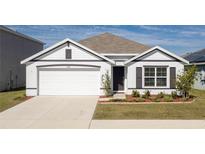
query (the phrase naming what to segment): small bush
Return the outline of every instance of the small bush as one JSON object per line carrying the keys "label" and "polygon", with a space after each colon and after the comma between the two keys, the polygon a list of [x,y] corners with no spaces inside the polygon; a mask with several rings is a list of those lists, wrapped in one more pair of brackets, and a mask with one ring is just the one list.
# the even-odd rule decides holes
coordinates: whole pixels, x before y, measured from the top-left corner
{"label": "small bush", "polygon": [[163,100],[166,102],[173,102],[173,98],[167,95],[163,97],[165,98]]}
{"label": "small bush", "polygon": [[165,94],[162,92],[160,92],[157,96],[157,98],[164,98]]}
{"label": "small bush", "polygon": [[104,88],[104,92],[106,96],[111,96],[112,95],[111,86],[111,78],[108,70],[106,73],[102,75],[102,80],[101,78],[102,82],[102,87]]}
{"label": "small bush", "polygon": [[150,91],[148,90],[146,90],[142,96],[142,98],[146,98],[145,99],[150,97]]}
{"label": "small bush", "polygon": [[135,97],[140,97],[140,93],[136,90],[133,90],[132,92],[132,96]]}
{"label": "small bush", "polygon": [[173,99],[177,98],[177,92],[175,91],[174,90],[171,94],[171,95]]}

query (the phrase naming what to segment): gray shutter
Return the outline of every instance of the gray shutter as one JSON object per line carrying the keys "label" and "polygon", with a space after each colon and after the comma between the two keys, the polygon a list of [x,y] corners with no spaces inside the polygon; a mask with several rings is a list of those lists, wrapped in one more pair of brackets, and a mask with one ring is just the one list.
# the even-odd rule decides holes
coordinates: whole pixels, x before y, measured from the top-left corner
{"label": "gray shutter", "polygon": [[174,67],[170,67],[170,87],[171,89],[175,89],[176,87],[176,68]]}
{"label": "gray shutter", "polygon": [[142,67],[136,67],[136,89],[141,89],[142,87]]}

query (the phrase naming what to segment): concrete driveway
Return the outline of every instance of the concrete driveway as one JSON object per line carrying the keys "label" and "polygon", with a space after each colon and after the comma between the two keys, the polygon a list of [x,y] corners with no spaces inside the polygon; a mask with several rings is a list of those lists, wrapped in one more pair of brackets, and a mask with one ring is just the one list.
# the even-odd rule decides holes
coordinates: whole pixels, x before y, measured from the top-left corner
{"label": "concrete driveway", "polygon": [[89,128],[94,111],[97,103],[98,97],[96,96],[39,96],[28,100],[20,104],[1,113],[0,114],[0,128]]}

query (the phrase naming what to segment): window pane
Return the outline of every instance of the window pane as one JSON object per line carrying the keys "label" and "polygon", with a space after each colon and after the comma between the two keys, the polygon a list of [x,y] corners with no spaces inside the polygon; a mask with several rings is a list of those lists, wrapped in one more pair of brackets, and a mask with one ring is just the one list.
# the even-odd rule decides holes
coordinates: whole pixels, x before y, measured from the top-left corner
{"label": "window pane", "polygon": [[148,68],[145,68],[145,76],[155,76],[155,68],[149,67],[151,68],[146,67]]}
{"label": "window pane", "polygon": [[157,70],[157,76],[166,76],[167,74],[167,68],[163,67],[158,67]]}
{"label": "window pane", "polygon": [[166,78],[157,78],[157,86],[166,86]]}
{"label": "window pane", "polygon": [[154,86],[155,85],[155,81],[154,78],[145,78],[145,86]]}

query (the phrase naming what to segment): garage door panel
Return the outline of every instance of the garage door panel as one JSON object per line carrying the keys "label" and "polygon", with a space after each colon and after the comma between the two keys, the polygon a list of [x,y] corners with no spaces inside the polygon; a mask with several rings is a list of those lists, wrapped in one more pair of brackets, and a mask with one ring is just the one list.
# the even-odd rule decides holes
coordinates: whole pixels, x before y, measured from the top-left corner
{"label": "garage door panel", "polygon": [[99,71],[39,71],[39,95],[99,95],[100,82]]}

